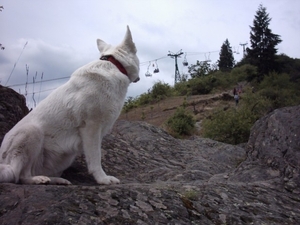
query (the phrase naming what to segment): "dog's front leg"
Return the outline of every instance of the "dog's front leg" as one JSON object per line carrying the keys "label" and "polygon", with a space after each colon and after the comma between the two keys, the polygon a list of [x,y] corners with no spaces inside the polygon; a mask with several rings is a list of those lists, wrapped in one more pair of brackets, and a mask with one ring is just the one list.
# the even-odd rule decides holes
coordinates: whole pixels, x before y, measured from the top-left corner
{"label": "dog's front leg", "polygon": [[101,164],[101,149],[102,135],[100,129],[93,124],[91,122],[90,124],[86,124],[86,126],[80,130],[82,140],[83,148],[89,172],[93,175],[98,184],[115,184],[120,183],[119,179],[118,179],[113,176],[108,176],[104,171]]}

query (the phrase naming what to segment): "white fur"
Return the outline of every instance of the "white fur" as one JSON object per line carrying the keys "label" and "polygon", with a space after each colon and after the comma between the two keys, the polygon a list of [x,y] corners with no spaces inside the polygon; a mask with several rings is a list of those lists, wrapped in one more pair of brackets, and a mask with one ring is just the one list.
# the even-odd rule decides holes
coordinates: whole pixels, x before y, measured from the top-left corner
{"label": "white fur", "polygon": [[31,184],[71,184],[66,180],[59,177],[72,163],[78,153],[84,152],[89,171],[99,184],[111,184],[120,182],[116,177],[106,175],[101,166],[101,143],[103,136],[109,132],[118,117],[123,106],[128,86],[132,82],[139,81],[139,61],[136,55],[136,47],[132,40],[131,33],[128,26],[124,41],[119,45],[114,47],[99,39],[97,41],[99,51],[104,55],[113,55],[126,69],[128,76],[121,73],[117,67],[109,61],[97,60],[77,69],[72,75],[68,82],[55,90],[32,111],[11,129],[4,138],[0,151],[0,183],[9,182]]}

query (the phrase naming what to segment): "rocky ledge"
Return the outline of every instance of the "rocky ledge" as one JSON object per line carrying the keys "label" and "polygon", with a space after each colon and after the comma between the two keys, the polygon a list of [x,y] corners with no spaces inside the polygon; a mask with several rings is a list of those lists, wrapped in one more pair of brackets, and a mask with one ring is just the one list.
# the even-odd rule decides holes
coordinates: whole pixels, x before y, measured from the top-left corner
{"label": "rocky ledge", "polygon": [[300,220],[300,190],[299,186],[300,140],[300,106],[277,109],[257,122],[252,129],[250,138],[248,143],[242,146],[235,146],[197,137],[193,137],[188,140],[179,140],[172,137],[163,130],[143,122],[117,121],[111,134],[106,136],[103,142],[103,162],[105,171],[109,174],[118,177],[121,181],[120,185],[99,186],[87,172],[83,156],[79,156],[71,167],[62,175],[74,184],[67,186],[44,185],[34,186],[11,184],[0,184],[0,224],[105,224],[290,224],[298,224]]}

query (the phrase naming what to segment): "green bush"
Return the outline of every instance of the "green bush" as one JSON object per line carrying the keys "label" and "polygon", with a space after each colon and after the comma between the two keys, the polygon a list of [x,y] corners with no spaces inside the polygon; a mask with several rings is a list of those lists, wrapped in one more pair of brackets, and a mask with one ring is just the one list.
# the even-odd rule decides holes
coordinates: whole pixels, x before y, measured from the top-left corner
{"label": "green bush", "polygon": [[174,85],[174,94],[178,96],[184,96],[189,95],[191,94],[190,85],[189,87],[189,82],[185,81],[181,81],[183,82],[179,82]]}
{"label": "green bush", "polygon": [[191,135],[195,127],[195,120],[194,120],[192,115],[186,112],[184,108],[182,107],[181,107],[177,109],[173,116],[168,119],[166,123],[166,125],[173,136],[178,137],[180,137],[186,135]]}
{"label": "green bush", "polygon": [[153,100],[160,100],[165,98],[166,97],[170,96],[172,92],[172,90],[169,84],[158,81],[153,86],[150,93]]}
{"label": "green bush", "polygon": [[258,92],[260,95],[268,99],[271,103],[271,109],[281,108],[281,107],[297,105],[300,104],[300,91],[299,86],[297,83],[293,82],[290,81],[290,76],[287,74],[270,73],[269,75],[264,77],[264,79],[258,86],[259,91]]}
{"label": "green bush", "polygon": [[238,107],[229,108],[229,109],[225,111],[221,109],[216,110],[211,116],[203,120],[202,124],[202,128],[203,136],[209,138],[222,142],[232,144],[236,144],[243,143],[247,142],[250,134],[250,130],[256,121],[270,111],[272,104],[270,100],[263,96],[258,93],[247,92],[243,94]]}
{"label": "green bush", "polygon": [[132,109],[137,107],[136,100],[136,99],[132,97],[128,97],[125,101],[124,103],[123,110],[122,108],[123,112],[127,113],[128,112]]}
{"label": "green bush", "polygon": [[239,67],[234,68],[231,72],[230,75],[233,83],[235,83],[247,80],[248,81],[255,79],[253,78],[257,76],[257,70],[255,66],[248,64],[246,64]]}
{"label": "green bush", "polygon": [[137,102],[138,106],[146,105],[151,103],[152,102],[152,98],[150,93],[144,93],[142,94],[137,98]]}
{"label": "green bush", "polygon": [[231,108],[225,111],[221,110],[216,112],[209,118],[204,119],[202,123],[203,136],[214,140],[231,144],[235,144],[247,142],[250,134],[250,130],[255,120],[255,117],[249,109],[250,108],[246,108],[237,110],[236,108]]}
{"label": "green bush", "polygon": [[213,83],[216,81],[210,76],[202,76],[202,77],[190,79],[188,82],[190,89],[192,95],[198,95],[205,94],[209,94],[213,88]]}

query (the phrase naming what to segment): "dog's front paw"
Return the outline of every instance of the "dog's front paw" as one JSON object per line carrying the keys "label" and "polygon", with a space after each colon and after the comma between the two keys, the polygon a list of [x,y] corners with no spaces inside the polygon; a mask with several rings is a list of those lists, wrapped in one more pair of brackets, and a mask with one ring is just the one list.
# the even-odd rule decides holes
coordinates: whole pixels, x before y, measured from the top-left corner
{"label": "dog's front paw", "polygon": [[119,184],[120,182],[120,180],[113,176],[103,176],[105,177],[101,177],[100,179],[97,179],[97,183],[100,184],[106,184],[104,185],[113,184]]}

